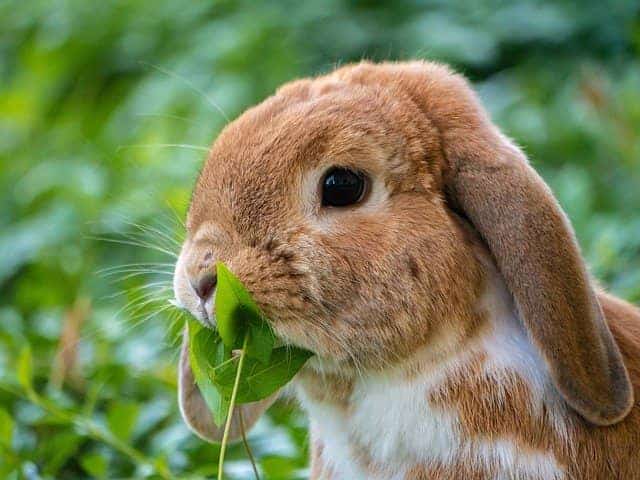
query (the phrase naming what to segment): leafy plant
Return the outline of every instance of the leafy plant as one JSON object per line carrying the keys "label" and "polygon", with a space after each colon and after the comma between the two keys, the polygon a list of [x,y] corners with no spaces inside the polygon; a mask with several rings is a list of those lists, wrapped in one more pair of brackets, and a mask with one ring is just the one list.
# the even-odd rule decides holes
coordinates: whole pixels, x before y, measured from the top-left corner
{"label": "leafy plant", "polygon": [[196,382],[211,412],[216,425],[220,426],[224,423],[224,430],[219,458],[218,479],[222,480],[224,459],[235,404],[255,402],[268,397],[288,383],[310,357],[311,352],[292,346],[276,346],[276,339],[263,314],[243,284],[222,262],[216,265],[217,277],[215,304],[217,330],[213,331],[204,327],[196,320],[190,319],[188,325],[190,345],[189,358]]}

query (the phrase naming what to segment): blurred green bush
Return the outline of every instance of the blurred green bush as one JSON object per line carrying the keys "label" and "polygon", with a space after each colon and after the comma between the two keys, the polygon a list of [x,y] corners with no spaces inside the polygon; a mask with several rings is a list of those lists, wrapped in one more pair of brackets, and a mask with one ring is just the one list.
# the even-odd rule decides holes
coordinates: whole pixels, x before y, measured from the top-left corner
{"label": "blurred green bush", "polygon": [[[171,265],[182,234],[181,221],[205,149],[226,122],[291,78],[324,72],[347,61],[422,58],[448,61],[473,80],[499,125],[522,145],[568,211],[593,271],[609,289],[633,301],[640,301],[640,11],[637,1],[479,1],[444,1],[214,2],[35,0],[0,2],[0,459],[0,478],[47,478],[200,477],[214,475],[217,447],[203,443],[185,429],[177,411],[175,369],[180,321],[164,310],[171,291]],[[305,419],[292,405],[281,402],[249,438],[267,479],[305,478],[307,440]],[[252,478],[241,449],[234,448],[228,470],[237,478]]]}

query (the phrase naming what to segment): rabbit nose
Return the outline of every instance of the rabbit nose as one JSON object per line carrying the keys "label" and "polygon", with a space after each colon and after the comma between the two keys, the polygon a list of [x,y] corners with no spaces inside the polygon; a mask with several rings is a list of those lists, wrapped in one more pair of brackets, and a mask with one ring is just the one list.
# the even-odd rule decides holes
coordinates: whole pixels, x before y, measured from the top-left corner
{"label": "rabbit nose", "polygon": [[217,277],[215,273],[207,272],[197,279],[195,283],[192,283],[192,287],[200,299],[204,302],[208,300],[216,286],[217,282]]}

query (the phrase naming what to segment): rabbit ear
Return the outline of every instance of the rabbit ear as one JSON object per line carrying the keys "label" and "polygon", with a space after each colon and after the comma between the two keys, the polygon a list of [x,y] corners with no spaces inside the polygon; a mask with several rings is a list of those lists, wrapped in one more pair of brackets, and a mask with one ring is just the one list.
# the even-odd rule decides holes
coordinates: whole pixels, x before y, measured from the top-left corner
{"label": "rabbit ear", "polygon": [[497,138],[485,138],[493,148],[468,153],[455,159],[456,168],[445,176],[445,187],[449,197],[470,220],[488,245],[513,296],[530,337],[544,359],[557,389],[572,408],[594,424],[607,425],[618,422],[627,415],[633,404],[632,387],[620,352],[609,329],[584,264],[570,224],[545,183],[527,163],[523,155],[505,139]]}
{"label": "rabbit ear", "polygon": [[185,328],[181,350],[178,375],[178,396],[180,411],[185,422],[193,432],[203,439],[209,441],[214,442],[219,440],[219,432],[213,421],[213,418],[195,382],[189,361],[188,344],[188,335]]}
{"label": "rabbit ear", "polygon": [[470,220],[488,245],[515,300],[521,317],[531,339],[546,363],[554,384],[567,403],[587,420],[600,426],[618,422],[627,415],[633,405],[633,392],[621,354],[607,325],[569,223],[550,190],[528,163],[523,153],[498,131],[486,115],[466,81],[443,66],[422,62],[408,64],[360,65],[338,73],[345,80],[364,84],[395,85],[417,105],[431,127],[439,133],[444,162],[441,182],[449,201]]}

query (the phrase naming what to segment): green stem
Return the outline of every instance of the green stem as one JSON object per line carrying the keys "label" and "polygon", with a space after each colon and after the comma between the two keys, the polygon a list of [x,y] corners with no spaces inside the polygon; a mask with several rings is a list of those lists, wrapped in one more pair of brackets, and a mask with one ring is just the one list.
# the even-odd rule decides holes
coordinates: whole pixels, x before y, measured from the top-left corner
{"label": "green stem", "polygon": [[240,407],[238,411],[238,417],[240,428],[242,440],[244,447],[253,469],[254,475],[256,480],[260,480],[260,476],[258,470],[256,462],[246,436],[246,433],[244,421],[242,408]]}
{"label": "green stem", "polygon": [[223,480],[223,467],[227,444],[230,431],[239,383],[244,362],[245,354],[249,336],[247,332],[245,336],[242,348],[240,352],[237,370],[230,400],[229,409],[224,430],[219,457],[218,470],[218,480]]}

